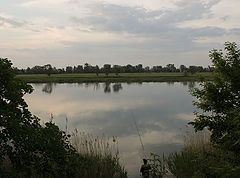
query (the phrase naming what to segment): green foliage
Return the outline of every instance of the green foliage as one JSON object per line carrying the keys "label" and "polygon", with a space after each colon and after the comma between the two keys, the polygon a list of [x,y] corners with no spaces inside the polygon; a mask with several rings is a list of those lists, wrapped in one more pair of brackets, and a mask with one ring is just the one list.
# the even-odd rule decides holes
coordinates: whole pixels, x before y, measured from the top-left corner
{"label": "green foliage", "polygon": [[165,175],[173,175],[180,178],[227,178],[235,178],[239,177],[240,165],[235,161],[237,161],[234,153],[223,150],[212,145],[209,140],[208,133],[202,132],[193,133],[188,131],[185,136],[184,147],[180,152],[176,152],[172,153],[167,156],[160,156],[152,153],[152,157],[149,159],[151,164],[152,170],[152,177],[162,177]]}
{"label": "green foliage", "polygon": [[196,178],[202,178],[209,177],[213,178],[238,177],[234,175],[239,175],[239,167],[233,167],[233,162],[235,159],[234,154],[222,150],[214,147],[210,145],[206,145],[197,149],[185,148],[179,153],[171,153],[167,159],[168,168],[172,174],[176,176],[176,177],[187,178],[191,177]]}
{"label": "green foliage", "polygon": [[201,130],[206,127],[212,132],[211,141],[221,147],[227,150],[232,151],[238,156],[240,152],[240,76],[240,51],[237,47],[236,43],[225,42],[225,49],[226,53],[224,57],[222,50],[214,50],[210,51],[210,57],[212,61],[215,68],[214,74],[214,78],[212,82],[206,82],[202,84],[200,89],[194,89],[192,93],[198,100],[194,103],[198,108],[204,112],[199,112],[195,113],[196,117],[195,121],[190,123],[193,125],[196,130]]}
{"label": "green foliage", "polygon": [[[11,66],[12,64],[9,60],[0,58],[0,177],[107,177],[101,169],[101,163],[98,159],[93,160],[78,153],[75,148],[72,147],[69,141],[69,135],[62,131],[52,122],[48,122],[43,125],[41,125],[39,121],[40,119],[31,114],[26,103],[23,98],[26,93],[30,94],[33,90],[31,86],[19,79],[15,77],[15,72]],[[105,164],[108,175],[110,171],[114,175],[118,174],[119,175],[114,177],[126,177],[126,173],[119,164],[118,159],[113,159],[103,158],[104,162],[110,160],[110,164]],[[94,176],[97,174],[86,174],[86,172],[94,172],[91,167],[96,164],[95,168],[98,168],[97,173],[102,176]],[[118,169],[114,169],[114,166],[118,166]]]}
{"label": "green foliage", "polygon": [[[35,175],[56,176],[66,177],[72,174],[71,170],[68,170],[68,160],[73,156],[77,158],[76,152],[70,145],[68,142],[67,136],[64,132],[60,131],[58,127],[52,123],[46,123],[45,126],[40,125],[38,118],[30,113],[27,107],[27,105],[23,98],[24,94],[33,92],[32,87],[19,79],[15,78],[15,72],[11,67],[11,62],[6,59],[0,59],[0,129],[0,165],[1,173],[7,175],[9,174],[13,176],[31,176]],[[6,161],[10,165],[6,169]]]}
{"label": "green foliage", "polygon": [[104,64],[103,69],[104,73],[108,76],[109,72],[110,74],[111,69],[111,65],[109,64]]}
{"label": "green foliage", "polygon": [[156,154],[152,153],[151,152],[150,158],[148,160],[149,164],[151,168],[150,170],[150,174],[151,178],[161,178],[165,175],[169,173],[167,162],[167,157],[163,155],[162,157]]}
{"label": "green foliage", "polygon": [[206,127],[210,132],[210,142],[207,142],[203,136],[198,137],[190,135],[187,135],[187,139],[185,139],[185,147],[179,152],[173,153],[166,157],[158,157],[157,160],[153,167],[156,166],[161,169],[155,169],[161,176],[169,172],[176,177],[185,178],[207,178],[237,178],[240,174],[240,94],[240,51],[237,47],[236,43],[231,43],[227,42],[225,45],[225,56],[222,51],[214,50],[210,51],[210,57],[215,68],[213,79],[214,80],[201,83],[200,88],[196,88],[192,90],[192,94],[197,100],[193,103],[197,106],[198,110],[195,114],[196,118],[194,122],[190,122],[194,127],[196,131],[201,131]]}

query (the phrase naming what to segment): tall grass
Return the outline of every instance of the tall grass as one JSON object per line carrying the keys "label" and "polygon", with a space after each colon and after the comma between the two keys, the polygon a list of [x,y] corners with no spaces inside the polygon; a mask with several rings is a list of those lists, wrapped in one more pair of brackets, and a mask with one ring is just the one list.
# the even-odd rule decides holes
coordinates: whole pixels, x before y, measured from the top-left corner
{"label": "tall grass", "polygon": [[81,171],[85,172],[83,173],[84,177],[89,178],[95,177],[98,178],[125,178],[127,177],[127,173],[123,166],[120,164],[118,147],[118,143],[116,138],[114,136],[112,139],[103,137],[94,136],[83,132],[79,132],[76,128],[75,130],[72,134],[72,138],[71,142],[73,146],[77,151],[84,159],[84,164]]}
{"label": "tall grass", "polygon": [[232,178],[239,177],[240,173],[240,169],[239,164],[236,159],[236,155],[230,152],[227,152],[211,144],[210,139],[210,134],[207,130],[196,132],[188,130],[184,137],[184,148],[180,152],[176,152],[171,154],[167,156],[160,156],[152,153],[152,156],[149,160],[152,165],[152,177],[161,177],[165,175],[173,175],[179,178],[192,178],[190,177],[199,178],[203,178],[207,177],[212,178]]}
{"label": "tall grass", "polygon": [[206,130],[195,132],[192,130],[188,129],[185,133],[184,138],[184,149],[193,150],[201,149],[210,148],[210,137],[211,135],[209,131],[207,130]]}

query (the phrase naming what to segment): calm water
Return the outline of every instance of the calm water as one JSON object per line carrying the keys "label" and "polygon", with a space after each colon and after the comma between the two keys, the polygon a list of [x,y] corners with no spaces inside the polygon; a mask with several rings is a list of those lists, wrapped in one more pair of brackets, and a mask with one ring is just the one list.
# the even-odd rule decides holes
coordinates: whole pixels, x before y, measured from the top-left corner
{"label": "calm water", "polygon": [[70,132],[76,128],[81,131],[101,136],[103,134],[108,137],[114,136],[118,138],[119,149],[122,162],[128,171],[130,177],[139,177],[139,170],[143,153],[136,127],[136,123],[139,129],[146,152],[152,152],[160,154],[180,150],[183,145],[183,136],[185,128],[188,122],[193,120],[193,113],[194,109],[192,105],[193,98],[189,93],[189,87],[193,87],[194,83],[147,83],[139,84],[135,83],[131,84],[122,83],[112,84],[98,83],[100,84],[32,84],[35,90],[31,95],[24,96],[29,106],[30,111],[41,118],[43,118],[42,121],[49,121],[53,113],[54,121],[61,129],[65,130],[66,124],[66,116],[68,119],[68,131]]}

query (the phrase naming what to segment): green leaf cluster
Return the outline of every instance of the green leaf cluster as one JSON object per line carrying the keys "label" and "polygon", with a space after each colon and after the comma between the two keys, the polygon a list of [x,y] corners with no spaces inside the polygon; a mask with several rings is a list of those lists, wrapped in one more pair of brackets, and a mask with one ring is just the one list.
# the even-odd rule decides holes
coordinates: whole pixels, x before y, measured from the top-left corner
{"label": "green leaf cluster", "polygon": [[31,114],[26,103],[23,98],[26,93],[30,94],[33,90],[31,86],[15,77],[15,72],[12,68],[12,63],[7,59],[0,59],[0,172],[3,177],[34,177],[37,175],[41,177],[73,177],[77,164],[79,167],[81,158],[76,152],[74,148],[69,143],[68,136],[54,124],[50,122],[41,125],[38,118]]}
{"label": "green leaf cluster", "polygon": [[127,177],[127,174],[124,168],[120,165],[118,157],[112,157],[111,155],[99,158],[98,155],[88,155],[80,154],[71,144],[69,140],[70,135],[68,135],[63,131],[61,131],[53,122],[48,122],[43,125],[40,124],[40,119],[32,114],[28,109],[28,104],[24,101],[23,96],[32,92],[33,88],[25,82],[15,77],[16,72],[12,67],[12,63],[7,59],[0,58],[0,177],[57,177],[55,178],[64,177],[100,177],[98,178],[105,177]]}
{"label": "green leaf cluster", "polygon": [[196,117],[195,121],[190,123],[193,125],[196,130],[201,130],[206,127],[211,131],[211,139],[212,143],[216,144],[220,147],[238,154],[240,153],[240,76],[240,51],[235,43],[226,42],[224,52],[221,50],[215,50],[210,51],[210,57],[212,61],[215,68],[213,81],[203,83],[199,89],[193,89],[192,94],[198,99],[194,103],[200,111],[195,113]]}

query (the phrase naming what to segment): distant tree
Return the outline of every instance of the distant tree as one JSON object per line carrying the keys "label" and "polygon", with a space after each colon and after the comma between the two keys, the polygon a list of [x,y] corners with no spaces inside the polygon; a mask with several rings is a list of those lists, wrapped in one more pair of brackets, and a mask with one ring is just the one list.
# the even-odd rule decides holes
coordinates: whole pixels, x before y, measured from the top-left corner
{"label": "distant tree", "polygon": [[136,65],[135,69],[136,67],[136,72],[137,72],[139,73],[144,72],[143,65],[141,64],[140,64]]}
{"label": "distant tree", "polygon": [[43,66],[43,69],[46,74],[50,77],[50,76],[53,72],[53,69],[51,65],[49,64],[47,64]]}
{"label": "distant tree", "polygon": [[226,54],[224,57],[222,51],[214,50],[210,51],[210,58],[212,61],[215,68],[214,73],[214,77],[213,81],[206,82],[202,84],[200,88],[195,88],[192,93],[196,98],[197,100],[195,104],[200,111],[196,113],[196,121],[189,123],[193,125],[196,130],[203,130],[206,126],[211,132],[211,141],[219,146],[224,149],[232,151],[239,156],[240,154],[240,76],[240,51],[237,47],[236,43],[232,43],[226,42],[225,47]]}
{"label": "distant tree", "polygon": [[66,73],[72,73],[73,71],[73,70],[72,66],[67,66],[66,69]]}
{"label": "distant tree", "polygon": [[117,77],[119,75],[120,69],[121,67],[118,65],[114,65],[113,67],[113,71]]}
{"label": "distant tree", "polygon": [[145,72],[150,72],[150,67],[148,66],[147,65],[144,69]]}
{"label": "distant tree", "polygon": [[65,69],[63,68],[61,69],[57,69],[57,73],[61,74],[64,73],[65,73]]}
{"label": "distant tree", "polygon": [[189,69],[188,70],[192,75],[198,72],[203,72],[203,67],[201,66],[189,66]]}
{"label": "distant tree", "polygon": [[109,64],[104,64],[103,69],[104,73],[108,76],[111,70],[111,65]]}
{"label": "distant tree", "polygon": [[167,64],[166,66],[167,72],[176,72],[176,66],[175,68],[174,64]]}
{"label": "distant tree", "polygon": [[151,70],[154,72],[162,72],[162,66],[153,66]]}
{"label": "distant tree", "polygon": [[83,67],[82,65],[77,65],[79,66],[74,66],[73,71],[73,73],[83,73],[84,72]]}
{"label": "distant tree", "polygon": [[86,63],[84,65],[84,71],[85,73],[89,73],[90,69],[89,71],[89,65],[90,64]]}
{"label": "distant tree", "polygon": [[99,76],[100,70],[98,65],[96,65],[95,68],[95,72],[97,76]]}
{"label": "distant tree", "polygon": [[27,67],[26,72],[28,74],[32,73],[31,72],[31,71],[30,67]]}
{"label": "distant tree", "polygon": [[179,67],[180,71],[181,72],[186,72],[187,71],[187,67],[184,65],[180,65],[180,69]]}

